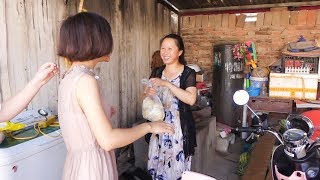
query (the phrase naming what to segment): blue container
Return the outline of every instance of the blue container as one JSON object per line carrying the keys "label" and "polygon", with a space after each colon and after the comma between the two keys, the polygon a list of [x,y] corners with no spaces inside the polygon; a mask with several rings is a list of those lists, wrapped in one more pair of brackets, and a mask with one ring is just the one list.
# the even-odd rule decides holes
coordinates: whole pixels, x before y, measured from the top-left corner
{"label": "blue container", "polygon": [[260,88],[254,87],[251,87],[247,88],[247,91],[250,97],[259,96],[260,94]]}
{"label": "blue container", "polygon": [[266,77],[263,78],[259,77],[252,77],[251,75],[250,80],[250,86],[258,88],[261,88],[263,84],[268,82],[268,78]]}

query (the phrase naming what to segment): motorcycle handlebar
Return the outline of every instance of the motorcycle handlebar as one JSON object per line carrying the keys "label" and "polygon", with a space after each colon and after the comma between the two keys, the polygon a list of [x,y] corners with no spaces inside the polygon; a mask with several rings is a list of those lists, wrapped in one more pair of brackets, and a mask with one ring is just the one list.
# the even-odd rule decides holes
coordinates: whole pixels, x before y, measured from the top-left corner
{"label": "motorcycle handlebar", "polygon": [[281,135],[280,135],[275,131],[268,129],[262,129],[261,127],[257,128],[247,127],[239,127],[231,129],[231,132],[235,133],[242,132],[247,132],[259,134],[259,133],[268,132],[272,134],[278,139],[281,144],[285,144],[284,143],[282,139]]}
{"label": "motorcycle handlebar", "polygon": [[257,133],[262,131],[261,128],[257,128],[245,127],[236,127],[238,128],[231,129],[231,132],[237,133],[238,132],[250,132]]}

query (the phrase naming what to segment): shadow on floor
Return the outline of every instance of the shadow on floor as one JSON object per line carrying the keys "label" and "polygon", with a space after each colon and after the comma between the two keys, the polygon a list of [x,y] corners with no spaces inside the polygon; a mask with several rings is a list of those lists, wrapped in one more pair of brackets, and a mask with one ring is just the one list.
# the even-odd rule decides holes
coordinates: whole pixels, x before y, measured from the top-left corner
{"label": "shadow on floor", "polygon": [[243,142],[240,137],[236,137],[236,140],[234,144],[230,144],[227,153],[221,153],[216,151],[215,155],[210,157],[208,157],[212,159],[207,167],[204,168],[204,173],[217,179],[218,180],[240,180],[240,178],[237,173],[238,169],[238,163],[241,152],[243,148]]}

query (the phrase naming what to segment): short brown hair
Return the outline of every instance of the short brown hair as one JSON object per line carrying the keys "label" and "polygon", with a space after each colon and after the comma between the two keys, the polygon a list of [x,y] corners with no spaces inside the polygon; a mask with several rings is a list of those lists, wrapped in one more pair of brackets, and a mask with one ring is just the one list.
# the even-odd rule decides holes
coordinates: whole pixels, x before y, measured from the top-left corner
{"label": "short brown hair", "polygon": [[113,40],[110,26],[107,20],[103,17],[97,14],[88,12],[81,12],[64,20],[60,29],[59,37],[59,41],[57,50],[59,56],[65,57],[71,61],[83,61],[90,60],[104,56],[108,55],[112,52],[113,46]]}

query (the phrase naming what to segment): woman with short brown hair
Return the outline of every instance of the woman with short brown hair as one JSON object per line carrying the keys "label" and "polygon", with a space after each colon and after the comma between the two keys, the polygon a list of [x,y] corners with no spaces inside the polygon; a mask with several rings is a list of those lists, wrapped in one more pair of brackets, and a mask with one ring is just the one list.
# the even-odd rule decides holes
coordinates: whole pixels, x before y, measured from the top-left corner
{"label": "woman with short brown hair", "polygon": [[108,106],[99,84],[100,79],[94,72],[94,68],[98,63],[110,61],[110,55],[112,51],[113,43],[110,25],[104,18],[96,14],[87,12],[83,12],[68,18],[62,23],[58,48],[58,54],[63,57],[67,58],[72,63],[70,68],[65,74],[60,83],[59,90],[58,115],[62,133],[67,149],[67,155],[64,169],[63,180],[111,180],[118,179],[115,156],[113,150],[117,148],[125,146],[129,144],[150,132],[157,133],[161,133],[165,132],[170,133],[174,132],[173,128],[169,124],[162,122],[143,123],[132,128],[122,129],[112,127],[110,118],[115,111]]}

